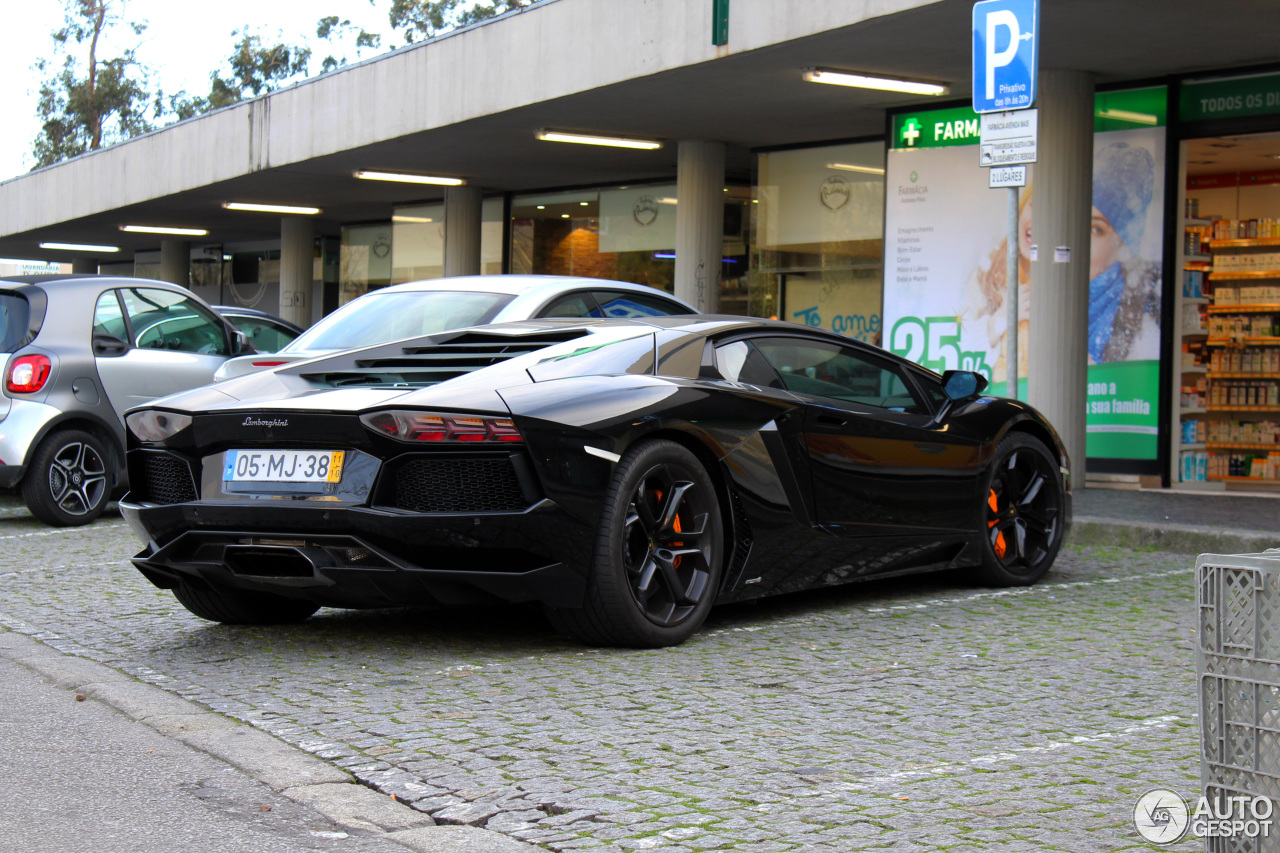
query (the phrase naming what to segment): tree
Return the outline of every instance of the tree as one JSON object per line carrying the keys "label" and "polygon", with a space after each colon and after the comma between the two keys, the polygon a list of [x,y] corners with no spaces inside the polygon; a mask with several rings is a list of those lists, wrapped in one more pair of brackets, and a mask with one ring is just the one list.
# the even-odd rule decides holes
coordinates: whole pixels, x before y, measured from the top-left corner
{"label": "tree", "polygon": [[491,3],[477,3],[472,0],[392,0],[389,15],[390,24],[393,29],[401,29],[407,43],[432,37],[450,29],[475,23],[531,4],[539,0],[497,0]]}
{"label": "tree", "polygon": [[[355,34],[356,60],[361,59],[364,50],[376,50],[381,47],[382,35],[370,33],[362,28],[357,29],[350,20],[342,19],[337,16],[327,16],[318,21],[316,33],[318,38],[332,42],[336,39]],[[344,56],[339,58],[331,54],[322,61],[321,73],[327,73],[348,64],[348,59]]]}
{"label": "tree", "polygon": [[100,56],[104,34],[122,23],[137,37],[146,29],[143,23],[124,23],[119,16],[117,0],[64,0],[66,12],[63,27],[53,33],[55,53],[63,55],[60,70],[53,72],[56,60],[39,60],[33,68],[47,78],[41,83],[37,111],[43,125],[32,146],[37,169],[152,130],[148,112],[157,118],[162,111],[162,98],[150,91],[150,74],[137,61],[133,47],[107,59]]}
{"label": "tree", "polygon": [[187,118],[237,103],[248,97],[256,97],[273,91],[295,80],[307,77],[311,48],[279,42],[270,45],[246,26],[231,33],[232,37],[239,37],[226,63],[230,73],[225,76],[218,71],[212,71],[210,93],[206,96],[189,96],[182,92],[170,99],[170,109],[177,119]]}

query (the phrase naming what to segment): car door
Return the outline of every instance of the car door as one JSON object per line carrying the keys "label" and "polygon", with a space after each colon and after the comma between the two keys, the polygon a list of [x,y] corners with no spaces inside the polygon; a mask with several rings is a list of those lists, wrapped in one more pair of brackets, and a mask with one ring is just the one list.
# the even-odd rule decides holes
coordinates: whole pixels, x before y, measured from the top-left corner
{"label": "car door", "polygon": [[210,383],[217,368],[230,354],[230,342],[225,325],[209,310],[190,296],[161,288],[131,287],[105,291],[100,295],[95,310],[93,334],[96,367],[103,387],[116,413],[121,416],[128,409],[169,394]]}
{"label": "car door", "polygon": [[971,532],[980,459],[978,442],[956,435],[935,420],[933,404],[908,377],[900,364],[859,348],[801,336],[757,337],[751,342],[780,376],[783,386],[805,402],[803,441],[808,457],[817,522],[838,536],[853,537],[956,534]]}

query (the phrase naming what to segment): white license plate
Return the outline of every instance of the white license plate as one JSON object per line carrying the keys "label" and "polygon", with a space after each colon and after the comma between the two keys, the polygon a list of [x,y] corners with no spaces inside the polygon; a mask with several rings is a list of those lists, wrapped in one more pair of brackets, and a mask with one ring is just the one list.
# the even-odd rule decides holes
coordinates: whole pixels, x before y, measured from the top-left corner
{"label": "white license plate", "polygon": [[336,483],[341,481],[344,458],[344,451],[286,450],[234,450],[226,452],[223,481],[230,482]]}

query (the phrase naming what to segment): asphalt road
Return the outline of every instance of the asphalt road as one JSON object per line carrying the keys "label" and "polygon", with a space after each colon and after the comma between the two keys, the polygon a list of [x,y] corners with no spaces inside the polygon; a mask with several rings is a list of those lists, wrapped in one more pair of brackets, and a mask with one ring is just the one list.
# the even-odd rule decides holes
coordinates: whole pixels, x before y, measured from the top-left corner
{"label": "asphalt road", "polygon": [[[354,773],[357,778],[448,823],[479,825],[556,850],[783,851],[908,850],[1084,851],[1149,849],[1132,828],[1132,809],[1139,795],[1157,786],[1192,795],[1199,787],[1194,658],[1194,556],[1068,547],[1047,581],[1032,589],[1001,592],[972,588],[952,574],[867,584],[718,609],[702,632],[683,647],[654,651],[592,650],[557,637],[533,610],[323,611],[301,626],[233,629],[199,621],[126,563],[138,546],[118,517],[107,517],[88,528],[51,532],[14,508],[0,510],[0,625],[70,654],[91,659],[251,724]],[[1202,849],[1190,840],[1164,849]]]}

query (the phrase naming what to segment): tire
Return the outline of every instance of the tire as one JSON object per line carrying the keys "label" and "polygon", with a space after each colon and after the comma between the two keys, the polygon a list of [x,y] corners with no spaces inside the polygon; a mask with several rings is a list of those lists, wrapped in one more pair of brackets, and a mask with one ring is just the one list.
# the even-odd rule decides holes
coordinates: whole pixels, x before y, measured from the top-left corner
{"label": "tire", "polygon": [[559,630],[587,645],[656,648],[684,643],[702,625],[718,593],[724,556],[724,525],[715,487],[708,472],[689,450],[670,440],[653,440],[632,447],[619,462],[604,501],[584,606],[580,609],[548,608],[549,618]]}
{"label": "tire", "polygon": [[101,514],[109,500],[116,478],[109,461],[114,458],[104,443],[94,435],[80,430],[63,430],[52,433],[40,444],[22,481],[21,491],[25,504],[37,519],[54,526],[76,526],[90,523]]}
{"label": "tire", "polygon": [[982,564],[974,570],[974,578],[987,585],[1003,587],[1032,585],[1049,571],[1062,543],[1065,500],[1058,460],[1041,441],[1022,433],[1013,433],[1000,442],[984,485],[985,502],[980,515],[983,532]]}
{"label": "tire", "polygon": [[290,624],[303,621],[319,610],[319,605],[300,599],[294,599],[267,593],[206,587],[200,588],[188,583],[179,583],[174,589],[174,593],[179,602],[193,614],[205,620],[231,625],[261,625]]}

